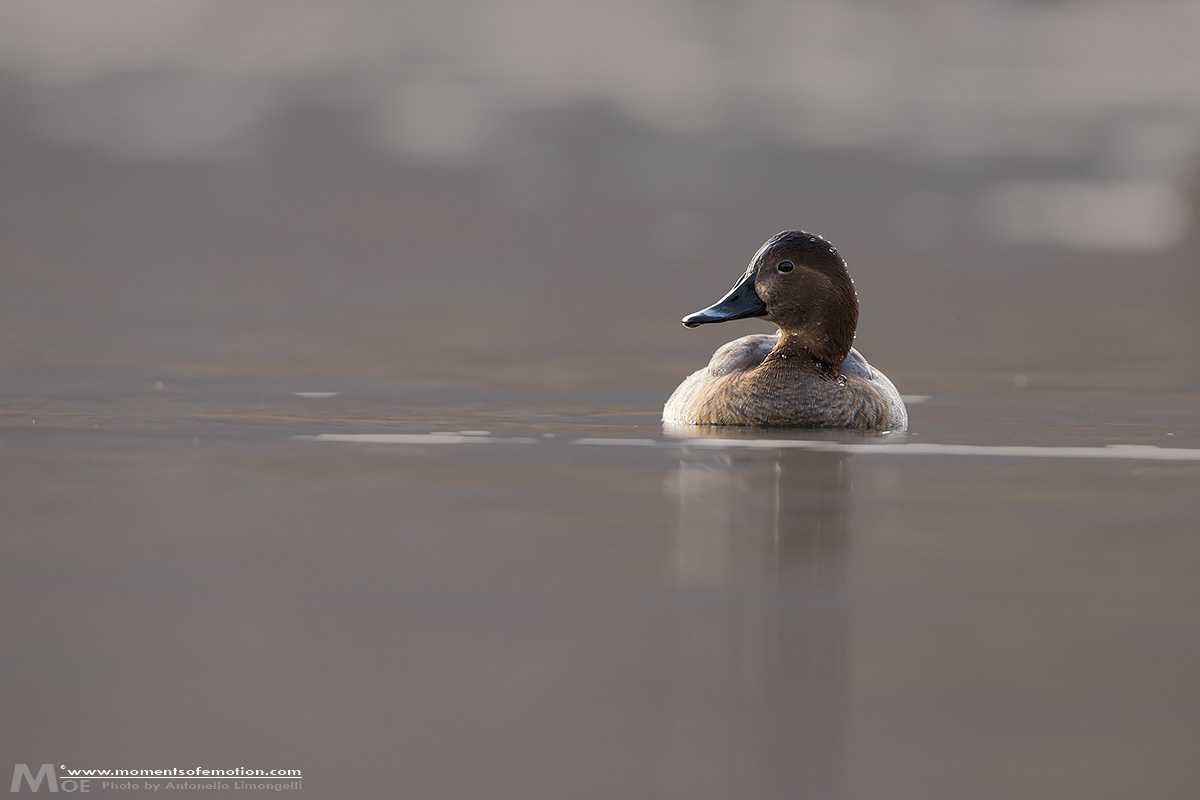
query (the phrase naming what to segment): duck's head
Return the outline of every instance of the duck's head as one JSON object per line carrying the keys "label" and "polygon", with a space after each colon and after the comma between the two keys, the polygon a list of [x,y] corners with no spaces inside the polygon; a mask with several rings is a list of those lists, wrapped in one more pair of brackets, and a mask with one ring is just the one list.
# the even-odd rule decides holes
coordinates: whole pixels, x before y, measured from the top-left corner
{"label": "duck's head", "polygon": [[769,239],[753,257],[746,272],[726,295],[714,305],[687,316],[681,321],[688,327],[752,317],[763,318],[777,325],[786,341],[836,370],[845,359],[852,345],[858,318],[857,295],[843,260],[832,245],[822,237],[802,231],[785,231]]}

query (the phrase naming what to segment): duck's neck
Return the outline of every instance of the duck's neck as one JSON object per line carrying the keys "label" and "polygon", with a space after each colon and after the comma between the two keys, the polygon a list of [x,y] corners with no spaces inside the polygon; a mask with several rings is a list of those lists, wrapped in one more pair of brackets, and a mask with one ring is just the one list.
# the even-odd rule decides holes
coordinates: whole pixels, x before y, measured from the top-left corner
{"label": "duck's neck", "polygon": [[833,379],[837,377],[842,364],[849,352],[850,346],[841,342],[835,342],[824,334],[805,330],[799,331],[791,331],[780,329],[779,340],[768,358],[805,367],[825,378]]}
{"label": "duck's neck", "polygon": [[814,276],[810,281],[809,290],[784,297],[776,301],[768,318],[780,328],[779,340],[771,355],[796,364],[812,363],[811,370],[827,378],[836,378],[853,342],[858,319],[858,303],[853,284],[844,266]]}

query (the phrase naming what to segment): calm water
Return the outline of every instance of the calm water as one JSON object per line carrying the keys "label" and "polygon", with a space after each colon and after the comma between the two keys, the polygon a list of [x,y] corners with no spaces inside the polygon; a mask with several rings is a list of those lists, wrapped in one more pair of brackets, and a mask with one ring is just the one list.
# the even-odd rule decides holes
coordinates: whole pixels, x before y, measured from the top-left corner
{"label": "calm water", "polygon": [[[433,383],[170,380],[129,374],[39,371],[8,375],[0,408],[0,492],[7,731],[13,760],[81,767],[253,766],[302,769],[307,796],[469,798],[836,798],[1193,797],[1200,788],[1200,623],[1200,425],[1196,400],[1164,389],[1153,396],[1038,386],[916,399],[906,437],[790,433],[689,441],[663,432],[653,396],[545,394]],[[1115,458],[1084,457],[1115,443]]]}

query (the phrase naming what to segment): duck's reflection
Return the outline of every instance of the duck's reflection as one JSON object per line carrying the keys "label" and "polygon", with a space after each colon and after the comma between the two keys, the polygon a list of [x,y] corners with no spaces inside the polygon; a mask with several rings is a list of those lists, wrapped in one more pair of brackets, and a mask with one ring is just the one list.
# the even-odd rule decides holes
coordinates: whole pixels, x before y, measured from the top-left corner
{"label": "duck's reflection", "polygon": [[840,797],[846,697],[847,642],[846,569],[850,474],[850,455],[792,450],[758,451],[687,448],[673,483],[681,498],[676,573],[679,595],[673,778],[680,793],[695,796],[722,795],[722,787],[760,797]]}

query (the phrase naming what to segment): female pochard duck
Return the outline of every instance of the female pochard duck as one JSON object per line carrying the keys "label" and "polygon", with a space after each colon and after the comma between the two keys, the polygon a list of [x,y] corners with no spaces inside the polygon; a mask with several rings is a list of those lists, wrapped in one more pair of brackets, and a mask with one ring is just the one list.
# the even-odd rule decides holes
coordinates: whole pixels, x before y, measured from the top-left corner
{"label": "female pochard duck", "polygon": [[907,410],[893,383],[852,348],[858,317],[857,293],[842,258],[826,239],[803,231],[785,231],[768,240],[753,258],[746,273],[718,303],[682,319],[686,327],[752,317],[761,317],[778,325],[779,333],[744,336],[717,349],[708,366],[690,375],[667,400],[663,416],[664,422],[691,425],[769,425],[903,431],[907,425]]}

